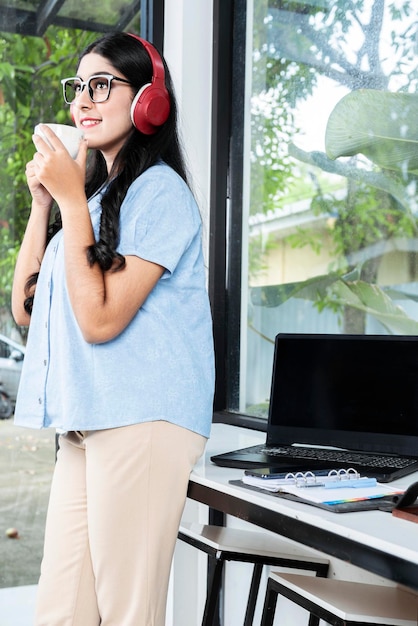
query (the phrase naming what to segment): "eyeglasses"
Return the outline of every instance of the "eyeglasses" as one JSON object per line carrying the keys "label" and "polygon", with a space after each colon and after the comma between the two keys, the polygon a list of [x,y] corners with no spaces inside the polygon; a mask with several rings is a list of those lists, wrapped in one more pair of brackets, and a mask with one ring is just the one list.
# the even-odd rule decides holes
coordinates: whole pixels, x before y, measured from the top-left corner
{"label": "eyeglasses", "polygon": [[83,92],[84,87],[87,87],[90,100],[94,103],[99,103],[104,102],[108,99],[110,94],[112,81],[115,80],[128,84],[132,84],[128,81],[110,74],[98,74],[90,77],[87,81],[83,81],[78,77],[73,77],[62,79],[61,83],[63,87],[63,93],[64,99],[67,104],[72,104],[77,97]]}

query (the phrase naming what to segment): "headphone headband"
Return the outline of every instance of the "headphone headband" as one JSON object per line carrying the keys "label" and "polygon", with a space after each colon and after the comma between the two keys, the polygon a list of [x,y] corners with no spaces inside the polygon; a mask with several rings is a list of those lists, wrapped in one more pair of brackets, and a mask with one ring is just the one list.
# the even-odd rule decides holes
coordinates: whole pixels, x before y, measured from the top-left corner
{"label": "headphone headband", "polygon": [[152,81],[141,88],[134,98],[131,108],[131,117],[133,125],[142,133],[148,135],[154,134],[160,126],[164,124],[169,115],[170,109],[170,98],[165,85],[165,70],[162,58],[156,49],[151,43],[132,33],[127,33],[132,37],[140,42],[144,47],[150,58],[152,65]]}

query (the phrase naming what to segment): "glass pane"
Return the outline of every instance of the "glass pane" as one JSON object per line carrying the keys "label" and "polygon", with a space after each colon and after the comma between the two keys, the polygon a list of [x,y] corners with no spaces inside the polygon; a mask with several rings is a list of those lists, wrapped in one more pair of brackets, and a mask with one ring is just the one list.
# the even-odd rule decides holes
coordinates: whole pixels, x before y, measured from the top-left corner
{"label": "glass pane", "polygon": [[[4,32],[17,33],[25,35],[50,36],[50,31],[46,32],[50,25],[54,25],[67,28],[99,32],[112,30],[132,30],[137,33],[138,19],[140,11],[137,0],[91,0],[87,3],[82,3],[78,0],[52,0],[46,3],[41,0],[0,0],[0,27]],[[130,24],[134,21],[135,25]]]}
{"label": "glass pane", "polygon": [[317,0],[298,2],[282,0],[255,0],[249,13],[247,62],[250,68],[246,87],[249,123],[245,130],[245,161],[249,176],[244,175],[244,219],[241,372],[239,411],[265,416],[268,405],[274,336],[280,332],[310,333],[411,334],[418,333],[418,237],[416,193],[417,153],[417,11],[408,0],[356,0],[352,2]]}
{"label": "glass pane", "polygon": [[34,12],[37,11],[42,3],[41,0],[37,0],[36,2],[27,1],[23,0],[0,0],[0,7],[7,7],[12,10],[16,10],[21,9],[21,10],[30,11]]}
{"label": "glass pane", "polygon": [[[69,109],[63,102],[60,78],[74,74],[79,52],[92,41],[99,37],[101,33],[50,27],[44,37],[32,37],[0,31],[0,146],[2,157],[0,169],[0,381],[12,403],[15,401],[21,366],[24,358],[25,329],[16,327],[11,316],[11,288],[16,257],[27,221],[31,201],[25,178],[25,164],[32,159],[35,150],[32,141],[33,127],[41,121],[71,124]],[[9,623],[15,623],[12,616],[4,616],[4,610],[9,608],[6,589],[35,585],[38,581],[43,545],[45,519],[51,479],[55,461],[55,432],[51,429],[39,431],[15,427],[1,399],[0,393],[0,528],[2,539],[0,545],[0,614]],[[18,595],[17,606],[23,610],[25,597]],[[139,32],[137,15],[132,30]],[[16,623],[23,623],[24,615],[16,616]],[[32,617],[28,613],[26,623],[30,624]],[[79,2],[79,11],[86,13]]]}
{"label": "glass pane", "polygon": [[71,18],[77,20],[82,20],[86,23],[93,22],[100,24],[113,25],[117,25],[122,15],[129,10],[133,3],[129,0],[118,0],[110,2],[103,2],[103,0],[89,0],[89,2],[84,4],[80,4],[79,0],[66,0],[62,6],[58,13],[58,17]]}

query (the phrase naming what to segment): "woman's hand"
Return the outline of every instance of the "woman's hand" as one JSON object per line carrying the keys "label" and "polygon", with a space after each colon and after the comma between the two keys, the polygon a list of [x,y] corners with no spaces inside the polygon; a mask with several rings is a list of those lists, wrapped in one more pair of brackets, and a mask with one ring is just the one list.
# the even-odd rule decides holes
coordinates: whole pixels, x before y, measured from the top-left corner
{"label": "woman's hand", "polygon": [[40,182],[37,177],[35,173],[35,164],[34,160],[27,163],[25,172],[28,186],[33,200],[34,204],[44,209],[49,212],[52,205],[53,199],[51,195],[47,190]]}
{"label": "woman's hand", "polygon": [[84,195],[85,176],[87,153],[87,141],[83,140],[80,144],[79,151],[76,159],[72,158],[61,141],[48,126],[42,125],[42,131],[49,143],[39,135],[34,135],[33,140],[37,151],[33,159],[33,174],[40,187],[33,182],[33,191],[45,200],[44,190],[56,201],[61,209],[61,203],[68,204],[69,197],[73,195],[77,197]]}

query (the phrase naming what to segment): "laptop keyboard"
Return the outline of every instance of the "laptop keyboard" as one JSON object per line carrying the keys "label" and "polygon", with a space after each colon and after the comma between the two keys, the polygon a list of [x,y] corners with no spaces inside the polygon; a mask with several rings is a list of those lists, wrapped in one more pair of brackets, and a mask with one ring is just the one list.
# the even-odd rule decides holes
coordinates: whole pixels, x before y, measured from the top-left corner
{"label": "laptop keyboard", "polygon": [[290,446],[282,446],[278,447],[266,447],[259,450],[268,456],[279,458],[290,457],[293,459],[305,459],[329,462],[351,463],[359,466],[381,468],[385,468],[392,467],[398,469],[402,469],[407,467],[416,463],[417,459],[413,458],[379,455],[375,455],[367,453],[328,449],[316,448],[309,448]]}

